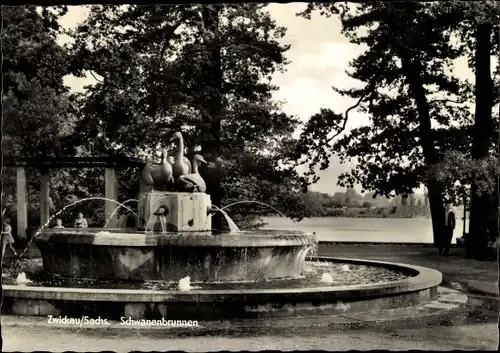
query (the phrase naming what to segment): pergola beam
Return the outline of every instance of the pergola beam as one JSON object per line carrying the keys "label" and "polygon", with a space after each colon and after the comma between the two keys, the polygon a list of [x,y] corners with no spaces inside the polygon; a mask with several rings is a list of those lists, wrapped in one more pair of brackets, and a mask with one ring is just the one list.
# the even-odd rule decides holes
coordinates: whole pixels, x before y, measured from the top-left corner
{"label": "pergola beam", "polygon": [[139,158],[125,157],[51,157],[35,158],[31,157],[25,158],[20,158],[5,156],[3,160],[3,167],[30,167],[38,169],[73,168],[85,168],[112,167],[117,168],[140,167],[144,166],[147,162]]}

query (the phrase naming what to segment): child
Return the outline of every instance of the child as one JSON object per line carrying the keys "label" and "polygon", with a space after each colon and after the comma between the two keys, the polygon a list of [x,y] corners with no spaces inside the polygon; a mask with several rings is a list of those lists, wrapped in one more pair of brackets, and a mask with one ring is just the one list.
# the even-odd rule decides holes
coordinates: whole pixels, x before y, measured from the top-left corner
{"label": "child", "polygon": [[88,223],[86,219],[84,218],[82,213],[78,213],[77,218],[74,223],[74,228],[88,228]]}
{"label": "child", "polygon": [[62,221],[59,217],[56,221],[56,225],[53,227],[56,229],[66,228],[62,225]]}
{"label": "child", "polygon": [[10,225],[10,219],[6,218],[5,218],[3,222],[3,230],[1,234],[2,252],[2,258],[4,257],[7,246],[11,249],[14,255],[17,256],[17,253],[13,246],[14,240],[13,236],[12,235],[12,228]]}

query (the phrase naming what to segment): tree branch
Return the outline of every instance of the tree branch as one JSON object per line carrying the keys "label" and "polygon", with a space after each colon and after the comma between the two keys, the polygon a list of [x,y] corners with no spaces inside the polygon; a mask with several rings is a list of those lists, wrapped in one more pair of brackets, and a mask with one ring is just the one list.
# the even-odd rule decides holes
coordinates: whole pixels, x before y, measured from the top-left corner
{"label": "tree branch", "polygon": [[158,60],[157,71],[159,72],[161,68],[161,63],[162,65],[164,55],[168,45],[169,44],[171,39],[175,32],[180,26],[183,22],[184,21],[180,21],[175,24],[176,25],[169,26],[168,30],[165,30],[164,35],[164,40],[160,53]]}
{"label": "tree branch", "polygon": [[430,104],[437,102],[448,102],[458,104],[464,104],[466,101],[466,99],[463,99],[459,101],[448,99],[437,99],[429,101],[429,105]]}
{"label": "tree branch", "polygon": [[103,81],[98,79],[93,73],[92,70],[89,70],[90,73],[96,81],[100,83],[104,83]]}
{"label": "tree branch", "polygon": [[332,140],[341,134],[345,129],[347,124],[348,118],[349,113],[353,110],[359,107],[360,105],[371,91],[372,87],[374,87],[374,83],[367,88],[367,89],[363,95],[358,99],[357,103],[347,109],[344,114],[344,119],[339,131],[325,141],[325,144],[329,144]]}

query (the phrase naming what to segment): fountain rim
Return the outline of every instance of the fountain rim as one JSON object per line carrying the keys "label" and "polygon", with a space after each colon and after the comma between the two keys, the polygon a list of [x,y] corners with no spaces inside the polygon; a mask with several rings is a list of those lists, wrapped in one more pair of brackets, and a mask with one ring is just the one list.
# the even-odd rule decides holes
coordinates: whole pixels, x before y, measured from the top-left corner
{"label": "fountain rim", "polygon": [[315,257],[311,260],[317,260],[383,267],[417,273],[415,276],[396,281],[342,286],[325,286],[305,288],[257,289],[247,289],[191,290],[186,292],[175,290],[102,289],[63,287],[53,287],[10,285],[3,285],[4,296],[17,298],[47,300],[65,300],[127,302],[166,302],[170,303],[179,302],[208,302],[249,301],[276,296],[280,297],[286,294],[288,299],[307,299],[313,296],[319,298],[324,295],[338,300],[343,299],[378,297],[390,295],[398,295],[415,292],[438,286],[442,283],[442,275],[439,271],[425,267],[398,263],[358,259],[330,257]]}
{"label": "fountain rim", "polygon": [[253,247],[315,245],[319,242],[315,234],[298,231],[278,230],[244,231],[234,233],[228,232],[196,231],[168,232],[164,233],[117,229],[87,228],[83,229],[73,228],[55,229],[51,228],[41,231],[34,240],[35,244],[47,244],[54,243],[72,245],[86,245],[100,247],[110,246],[117,247],[153,247],[157,246],[210,247]]}

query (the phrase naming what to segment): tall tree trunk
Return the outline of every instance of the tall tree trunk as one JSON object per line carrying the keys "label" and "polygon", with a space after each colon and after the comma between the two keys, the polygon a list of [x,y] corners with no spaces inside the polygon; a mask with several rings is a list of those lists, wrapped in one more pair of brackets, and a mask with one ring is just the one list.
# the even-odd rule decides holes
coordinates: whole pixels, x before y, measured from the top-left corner
{"label": "tall tree trunk", "polygon": [[[412,59],[411,53],[404,48],[400,48],[400,56],[402,60],[402,69],[407,81],[409,85],[410,91],[416,103],[419,122],[419,136],[426,164],[430,166],[438,162],[437,154],[432,131],[429,104],[425,92],[421,76],[422,68],[418,62]],[[427,184],[433,231],[434,246],[439,246],[442,242],[444,234],[445,217],[443,199],[444,190],[442,185],[437,181],[432,178],[427,179]]]}
{"label": "tall tree trunk", "polygon": [[[493,93],[493,83],[491,77],[491,61],[490,57],[492,25],[488,24],[481,24],[477,26],[476,35],[475,68],[475,75],[476,79],[475,86],[475,120],[472,147],[472,157],[475,159],[481,159],[487,157],[489,153],[489,148],[491,141],[493,129],[492,113]],[[492,195],[486,193],[478,194],[478,187],[474,183],[471,188],[471,196],[470,219],[469,235],[466,241],[466,252],[468,257],[472,257],[478,259],[483,259],[486,254],[488,240],[487,231],[488,219],[493,210],[490,209],[491,199]]]}
{"label": "tall tree trunk", "polygon": [[[218,34],[220,10],[220,5],[203,5],[202,15],[204,26],[210,37],[207,41],[207,49],[209,52],[209,61],[206,72],[208,80],[207,95],[204,117],[205,126],[204,137],[201,144],[202,152],[209,161],[213,162],[214,167],[210,169],[207,184],[207,193],[211,195],[212,204],[221,208],[222,193],[220,164],[217,160],[221,153],[221,130],[222,108],[222,99],[221,95],[223,80],[220,39]],[[212,228],[219,230],[222,228],[222,215],[216,212],[212,217]]]}

